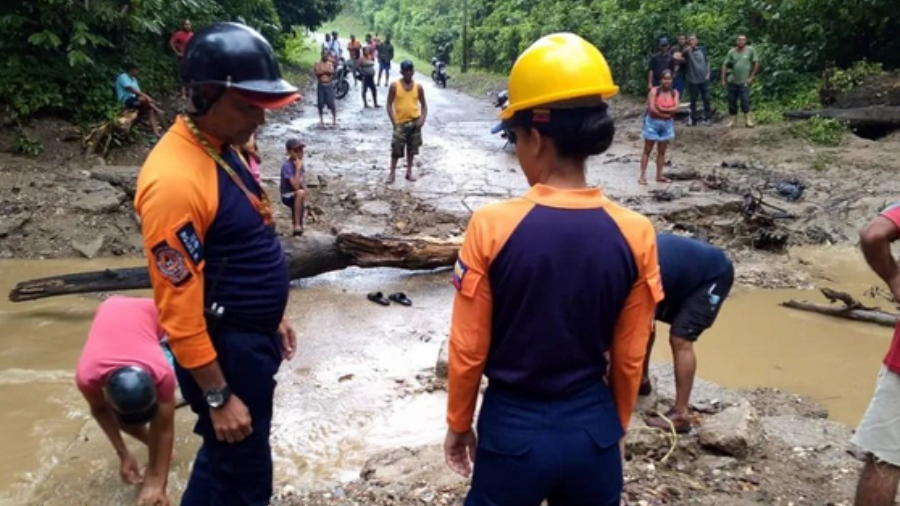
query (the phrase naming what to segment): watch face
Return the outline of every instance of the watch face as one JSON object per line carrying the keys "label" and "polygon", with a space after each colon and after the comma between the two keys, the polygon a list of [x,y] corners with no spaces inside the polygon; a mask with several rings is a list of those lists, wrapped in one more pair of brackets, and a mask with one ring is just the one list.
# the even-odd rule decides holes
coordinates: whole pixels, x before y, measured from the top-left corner
{"label": "watch face", "polygon": [[208,404],[213,408],[218,408],[222,406],[223,402],[223,393],[219,392],[208,393],[206,399]]}

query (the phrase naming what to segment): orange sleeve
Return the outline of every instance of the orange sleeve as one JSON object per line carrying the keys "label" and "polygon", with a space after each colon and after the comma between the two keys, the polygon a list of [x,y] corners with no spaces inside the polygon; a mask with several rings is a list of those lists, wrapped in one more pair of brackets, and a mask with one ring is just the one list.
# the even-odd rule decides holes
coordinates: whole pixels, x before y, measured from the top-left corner
{"label": "orange sleeve", "polygon": [[211,161],[205,160],[183,149],[170,133],[154,149],[140,173],[135,201],[135,208],[140,217],[143,238],[155,303],[159,312],[160,324],[169,337],[169,345],[180,365],[188,369],[204,366],[215,360],[217,356],[207,331],[204,315],[203,245],[204,237],[215,214],[218,196],[214,169]]}
{"label": "orange sleeve", "polygon": [[458,433],[464,433],[471,429],[480,385],[490,346],[493,304],[488,272],[491,261],[527,213],[533,208],[533,204],[520,199],[484,206],[474,213],[468,227],[453,273],[453,282],[457,292],[454,301],[449,344],[448,401],[447,421],[450,429]]}
{"label": "orange sleeve", "polygon": [[623,428],[627,430],[636,401],[648,342],[654,319],[656,304],[664,298],[657,255],[656,236],[652,225],[647,218],[637,213],[611,204],[607,210],[617,222],[632,251],[638,271],[638,277],[617,320],[612,344],[610,368],[610,380],[617,409]]}

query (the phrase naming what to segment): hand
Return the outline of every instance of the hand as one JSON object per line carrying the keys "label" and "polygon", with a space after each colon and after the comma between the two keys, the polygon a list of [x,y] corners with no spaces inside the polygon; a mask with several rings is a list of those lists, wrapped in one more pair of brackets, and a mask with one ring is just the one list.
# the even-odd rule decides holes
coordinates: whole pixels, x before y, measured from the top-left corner
{"label": "hand", "polygon": [[424,117],[421,117],[416,120],[416,125],[419,129],[420,128],[424,125],[425,121]]}
{"label": "hand", "polygon": [[475,456],[477,441],[475,434],[471,429],[464,433],[457,433],[448,429],[444,444],[444,452],[446,462],[451,469],[458,474],[467,478],[471,475],[472,465],[475,461]]}
{"label": "hand", "polygon": [[248,407],[233,393],[224,406],[218,409],[210,409],[212,423],[218,440],[230,443],[240,442],[252,433],[252,422]]}
{"label": "hand", "polygon": [[753,76],[749,76],[747,80],[747,85],[749,86],[753,82],[755,78]]}
{"label": "hand", "polygon": [[138,506],[169,506],[170,504],[165,491],[165,486],[147,483],[142,489],[138,499]]}
{"label": "hand", "polygon": [[[282,340],[282,357],[287,361],[291,360],[294,356],[296,352],[296,334],[290,323],[285,319],[283,319],[278,330]],[[305,196],[305,190],[297,190],[298,196],[299,198],[301,195]]]}
{"label": "hand", "polygon": [[143,477],[141,473],[137,462],[133,455],[126,453],[120,460],[120,476],[123,481],[124,482],[131,485],[139,484],[143,482]]}

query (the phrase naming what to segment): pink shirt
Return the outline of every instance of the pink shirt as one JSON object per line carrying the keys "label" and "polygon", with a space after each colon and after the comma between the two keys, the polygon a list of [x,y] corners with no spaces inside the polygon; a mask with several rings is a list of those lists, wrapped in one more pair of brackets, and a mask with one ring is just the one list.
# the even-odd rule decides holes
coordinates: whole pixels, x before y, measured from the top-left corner
{"label": "pink shirt", "polygon": [[157,395],[159,402],[174,402],[176,381],[175,374],[168,362],[160,344],[164,332],[158,323],[158,312],[151,298],[134,298],[116,295],[109,298],[100,304],[91,327],[76,370],[76,385],[85,396],[91,398],[103,398],[102,389],[105,379],[114,370],[125,365],[137,365],[148,371],[157,386]]}
{"label": "pink shirt", "polygon": [[254,156],[249,156],[248,159],[249,170],[258,184],[261,184],[261,176],[259,168],[259,165],[256,160]]}

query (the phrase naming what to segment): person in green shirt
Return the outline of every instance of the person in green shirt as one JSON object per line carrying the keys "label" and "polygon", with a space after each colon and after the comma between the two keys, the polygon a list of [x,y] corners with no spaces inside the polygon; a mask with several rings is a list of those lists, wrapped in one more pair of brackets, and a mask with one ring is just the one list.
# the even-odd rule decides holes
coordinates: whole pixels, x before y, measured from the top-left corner
{"label": "person in green shirt", "polygon": [[728,125],[730,128],[734,125],[738,112],[738,100],[744,114],[746,126],[752,128],[754,124],[750,110],[750,87],[759,69],[759,58],[756,50],[751,46],[747,45],[747,37],[742,34],[737,37],[736,47],[731,49],[726,56],[722,69],[722,85],[726,88],[729,113],[730,117]]}

